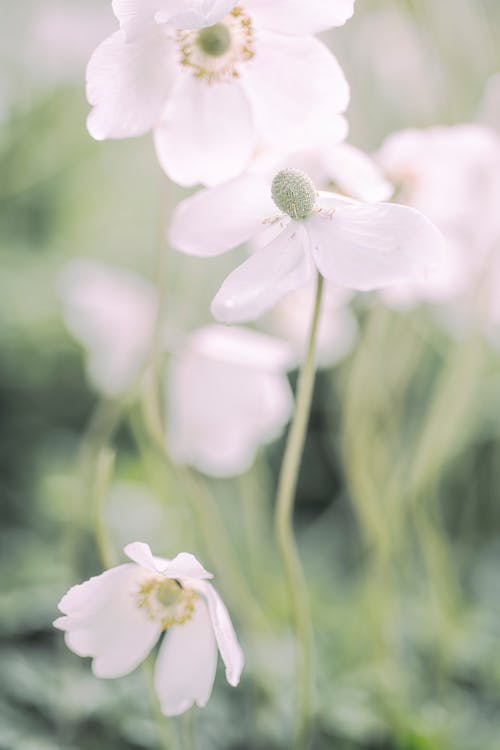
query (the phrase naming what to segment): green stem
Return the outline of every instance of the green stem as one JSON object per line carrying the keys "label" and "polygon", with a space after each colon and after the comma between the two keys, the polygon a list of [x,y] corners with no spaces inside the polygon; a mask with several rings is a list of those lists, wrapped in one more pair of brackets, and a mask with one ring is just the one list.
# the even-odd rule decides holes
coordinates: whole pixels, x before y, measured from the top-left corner
{"label": "green stem", "polygon": [[306,356],[298,378],[295,413],[289,432],[279,478],[275,514],[275,531],[288,585],[297,642],[296,697],[297,704],[295,733],[293,747],[297,750],[308,747],[312,721],[313,655],[314,646],[312,625],[306,583],[293,532],[293,518],[294,500],[311,407],[315,374],[315,351],[323,288],[323,278],[318,273],[315,304],[309,334]]}

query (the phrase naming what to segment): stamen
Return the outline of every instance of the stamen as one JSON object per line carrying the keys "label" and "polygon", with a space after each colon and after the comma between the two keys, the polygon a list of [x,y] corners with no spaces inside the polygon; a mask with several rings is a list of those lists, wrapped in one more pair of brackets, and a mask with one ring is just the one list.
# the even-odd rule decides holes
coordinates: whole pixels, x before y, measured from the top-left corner
{"label": "stamen", "polygon": [[196,597],[196,593],[191,589],[183,587],[177,580],[165,578],[152,578],[142,583],[135,595],[136,604],[145,614],[149,620],[160,623],[163,630],[174,625],[182,624],[189,620],[193,615]]}
{"label": "stamen", "polygon": [[177,38],[180,56],[180,65],[191,71],[194,77],[211,85],[220,82],[229,82],[240,77],[240,66],[254,57],[254,33],[251,19],[241,6],[236,6],[221,22],[200,31],[182,30],[177,32]]}

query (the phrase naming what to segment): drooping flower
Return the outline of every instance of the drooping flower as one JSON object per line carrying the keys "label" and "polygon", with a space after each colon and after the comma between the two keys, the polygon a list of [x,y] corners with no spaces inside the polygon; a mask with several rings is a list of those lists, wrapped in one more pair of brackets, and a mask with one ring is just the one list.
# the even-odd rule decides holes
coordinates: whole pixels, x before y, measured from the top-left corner
{"label": "drooping flower", "polygon": [[[256,147],[268,144],[299,144],[336,130],[339,114],[346,109],[349,97],[348,85],[334,55],[310,33],[344,23],[353,12],[353,0],[267,0],[249,0],[237,5],[221,20],[207,28],[174,30],[154,1],[146,5],[155,23],[141,24],[141,31],[130,39],[123,29],[106,39],[94,52],[87,69],[87,98],[94,107],[88,118],[88,129],[95,139],[132,137],[154,130],[157,155],[165,172],[180,185],[217,184],[234,177],[243,171]],[[138,21],[137,2],[123,0],[118,13],[125,24],[132,18]]]}
{"label": "drooping flower", "polygon": [[221,322],[234,323],[256,319],[289,293],[305,286],[314,278],[316,269],[329,281],[339,286],[362,291],[372,290],[405,280],[424,280],[439,262],[442,248],[442,236],[430,221],[417,211],[401,205],[385,203],[368,204],[348,199],[335,193],[317,192],[311,179],[300,170],[286,169],[278,173],[271,184],[260,175],[247,174],[221,186],[201,191],[181,203],[174,214],[170,235],[172,245],[183,252],[204,257],[220,254],[260,235],[260,248],[227,277],[212,303],[213,316]]}
{"label": "drooping flower", "polygon": [[213,577],[191,553],[181,553],[171,560],[153,556],[148,545],[141,542],[133,542],[125,547],[124,552],[133,562],[120,565],[71,588],[57,605],[63,615],[55,620],[54,626],[64,631],[67,646],[80,657],[92,657],[92,670],[95,676],[102,678],[117,678],[129,674],[146,658],[164,632],[155,667],[154,685],[164,715],[180,715],[195,703],[201,707],[205,706],[211,694],[215,677],[218,650],[225,665],[227,681],[233,686],[238,685],[245,660],[224,603],[208,579]]}
{"label": "drooping flower", "polygon": [[61,277],[59,289],[63,304],[64,319],[69,330],[85,347],[87,354],[87,373],[92,384],[106,396],[115,397],[127,391],[146,363],[147,354],[151,347],[157,308],[157,298],[153,285],[135,273],[90,260],[76,260],[67,264]]}
{"label": "drooping flower", "polygon": [[198,330],[192,334],[170,360],[166,375],[168,448],[174,460],[194,466],[207,474],[218,476],[230,476],[245,472],[253,462],[258,447],[279,437],[291,416],[294,399],[285,373],[295,365],[291,349],[282,341],[251,330],[212,325]]}

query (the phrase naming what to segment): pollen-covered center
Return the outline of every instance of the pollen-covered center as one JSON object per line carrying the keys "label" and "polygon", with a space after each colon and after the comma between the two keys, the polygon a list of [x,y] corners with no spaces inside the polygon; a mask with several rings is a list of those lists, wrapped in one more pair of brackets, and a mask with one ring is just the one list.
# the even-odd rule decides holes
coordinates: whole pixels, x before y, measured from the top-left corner
{"label": "pollen-covered center", "polygon": [[164,630],[174,625],[183,624],[191,618],[194,611],[196,596],[195,591],[185,587],[175,579],[163,578],[151,578],[142,583],[135,595],[136,604],[150,620],[159,623]]}
{"label": "pollen-covered center", "polygon": [[222,81],[226,82],[240,78],[241,65],[254,58],[254,32],[251,18],[241,6],[237,5],[221,22],[201,30],[181,30],[177,32],[180,65],[191,72],[194,77],[211,85]]}
{"label": "pollen-covered center", "polygon": [[198,34],[197,39],[197,44],[204,53],[210,56],[219,57],[227,52],[231,45],[231,35],[228,27],[222,23],[218,23],[210,27],[202,29]]}
{"label": "pollen-covered center", "polygon": [[297,220],[307,218],[313,210],[317,197],[317,193],[314,184],[309,176],[300,170],[291,168],[280,171],[275,177],[272,183],[272,198],[277,207],[293,219]]}

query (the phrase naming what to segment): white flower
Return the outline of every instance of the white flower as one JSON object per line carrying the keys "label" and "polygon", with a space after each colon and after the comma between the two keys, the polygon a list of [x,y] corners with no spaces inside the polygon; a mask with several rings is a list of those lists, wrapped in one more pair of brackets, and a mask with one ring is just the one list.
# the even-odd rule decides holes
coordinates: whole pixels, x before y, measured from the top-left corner
{"label": "white flower", "polygon": [[99,678],[116,678],[129,674],[146,658],[164,631],[165,635],[160,646],[156,662],[154,684],[163,713],[168,716],[182,714],[195,703],[201,707],[205,706],[211,694],[216,671],[218,649],[225,665],[227,681],[234,686],[238,685],[244,662],[244,658],[225,605],[216,591],[208,581],[212,577],[191,553],[181,553],[171,560],[153,556],[147,543],[135,542],[125,546],[124,552],[133,562],[120,565],[71,588],[60,601],[58,607],[64,615],[55,620],[54,626],[64,631],[67,646],[80,657],[92,657],[92,672]]}
{"label": "white flower", "polygon": [[474,287],[491,262],[492,253],[500,239],[500,139],[494,131],[480,125],[460,125],[451,127],[434,127],[424,130],[408,130],[393,134],[383,144],[377,156],[379,162],[399,189],[400,200],[424,212],[444,234],[447,244],[447,259],[434,282],[428,285],[406,285],[390,291],[389,298],[397,300],[401,304],[409,305],[423,299],[442,302],[453,298]]}
{"label": "white flower", "polygon": [[443,238],[427,218],[411,208],[388,203],[364,204],[333,193],[317,192],[309,177],[298,170],[288,169],[279,173],[271,184],[260,175],[247,174],[221,186],[201,191],[181,203],[175,211],[170,232],[172,246],[187,253],[200,256],[217,255],[264,233],[267,243],[227,277],[212,304],[212,312],[219,321],[233,323],[256,319],[289,293],[305,286],[313,280],[316,268],[328,281],[340,286],[363,291],[375,289],[405,280],[425,279],[439,261]]}
{"label": "white flower", "polygon": [[64,319],[69,330],[84,346],[87,352],[87,371],[90,382],[105,395],[115,397],[127,391],[139,375],[151,346],[157,307],[157,297],[152,285],[133,272],[117,269],[97,262],[86,260],[76,260],[67,264],[60,280],[60,293],[63,303]]}
{"label": "white flower", "polygon": [[[162,346],[165,353],[172,351],[166,371],[166,402],[167,448],[175,461],[189,464],[208,475],[227,476],[241,473],[251,466],[258,447],[279,437],[291,416],[293,401],[286,373],[296,365],[296,355],[285,342],[254,331],[211,325],[186,336],[162,325]],[[135,274],[91,261],[72,261],[64,270],[61,285],[65,320],[71,333],[84,345],[87,355],[87,373],[92,384],[106,396],[117,396],[126,392],[147,365],[147,356],[151,349],[156,315],[156,294],[151,284]]]}
{"label": "white flower", "polygon": [[194,332],[171,358],[167,372],[167,417],[168,449],[175,461],[192,465],[209,475],[230,476],[244,472],[252,465],[258,446],[278,438],[291,416],[294,402],[285,371],[295,365],[291,349],[283,342],[254,331],[220,326],[209,326]]}
{"label": "white flower", "polygon": [[[132,137],[154,130],[156,150],[162,167],[171,178],[182,185],[217,184],[236,176],[243,171],[256,147],[265,144],[303,143],[335,129],[338,115],[348,104],[349,88],[335,57],[310,33],[343,23],[352,13],[354,0],[246,0],[236,6],[218,23],[200,30],[173,30],[170,23],[151,23],[130,41],[124,29],[110,36],[94,52],[87,69],[87,98],[94,107],[88,118],[88,129],[95,139]],[[137,2],[124,3],[131,13],[119,12],[123,19],[137,18]]]}

